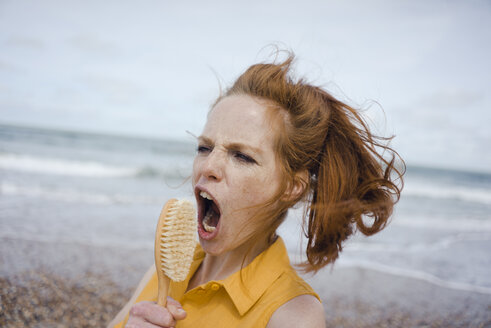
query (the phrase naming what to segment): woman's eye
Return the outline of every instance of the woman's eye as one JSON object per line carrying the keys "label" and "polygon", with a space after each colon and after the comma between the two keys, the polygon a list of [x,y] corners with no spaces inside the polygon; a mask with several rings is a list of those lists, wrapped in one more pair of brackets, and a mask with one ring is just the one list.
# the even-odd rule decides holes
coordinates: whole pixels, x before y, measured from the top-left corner
{"label": "woman's eye", "polygon": [[234,155],[234,157],[240,161],[247,163],[256,163],[256,161],[251,157],[243,153],[239,152],[235,152]]}
{"label": "woman's eye", "polygon": [[207,153],[211,151],[211,147],[202,145],[201,145],[197,147],[197,152],[200,153]]}

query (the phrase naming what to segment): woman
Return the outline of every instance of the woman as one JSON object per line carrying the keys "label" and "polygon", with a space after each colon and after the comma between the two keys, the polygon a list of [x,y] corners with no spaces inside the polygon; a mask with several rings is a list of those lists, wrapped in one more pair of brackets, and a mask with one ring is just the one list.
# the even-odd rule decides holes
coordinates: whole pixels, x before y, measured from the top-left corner
{"label": "woman", "polygon": [[[357,111],[339,101],[320,88],[290,77],[289,73],[293,59],[292,55],[280,64],[260,64],[251,66],[213,105],[202,134],[198,139],[197,155],[194,162],[192,182],[198,206],[198,232],[200,241],[189,276],[183,283],[172,283],[169,302],[166,308],[155,305],[157,279],[152,269],[145,277],[127,308],[122,310],[123,316],[133,303],[125,327],[315,327],[325,327],[324,311],[318,296],[296,273],[290,264],[283,241],[274,233],[286,216],[288,209],[300,201],[306,202],[304,230],[308,239],[304,270],[314,272],[336,260],[345,240],[357,229],[366,235],[371,235],[385,228],[401,189],[393,182],[393,175],[402,182],[402,171],[395,168],[396,153],[371,134]],[[379,153],[380,149],[392,157],[388,160]]]}

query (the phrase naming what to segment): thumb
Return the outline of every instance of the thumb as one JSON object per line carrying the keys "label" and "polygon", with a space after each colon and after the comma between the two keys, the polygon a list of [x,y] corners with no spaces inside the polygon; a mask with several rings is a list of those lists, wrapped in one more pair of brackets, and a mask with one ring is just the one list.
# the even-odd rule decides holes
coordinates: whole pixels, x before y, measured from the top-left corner
{"label": "thumb", "polygon": [[185,318],[187,314],[185,310],[183,309],[181,304],[179,302],[168,296],[167,299],[167,308],[176,320],[181,320]]}

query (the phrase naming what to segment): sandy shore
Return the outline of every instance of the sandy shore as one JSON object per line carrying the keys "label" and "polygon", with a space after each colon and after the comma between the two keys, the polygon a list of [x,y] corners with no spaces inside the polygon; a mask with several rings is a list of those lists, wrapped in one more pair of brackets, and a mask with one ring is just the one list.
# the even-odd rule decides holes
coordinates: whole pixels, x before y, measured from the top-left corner
{"label": "sandy shore", "polygon": [[[58,245],[9,239],[1,239],[0,247],[0,327],[104,327],[120,309],[132,292],[133,287],[152,261],[152,250],[134,250],[75,245]],[[424,282],[360,268],[336,268],[322,271],[308,280],[321,296],[325,308],[328,327],[491,327],[491,295],[447,289]]]}

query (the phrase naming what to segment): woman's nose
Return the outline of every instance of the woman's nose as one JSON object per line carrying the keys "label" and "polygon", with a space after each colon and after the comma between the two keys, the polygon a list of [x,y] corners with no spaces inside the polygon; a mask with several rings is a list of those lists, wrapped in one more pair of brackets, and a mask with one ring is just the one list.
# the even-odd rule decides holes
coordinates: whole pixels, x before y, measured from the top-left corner
{"label": "woman's nose", "polygon": [[222,179],[223,175],[223,169],[224,159],[217,150],[213,150],[205,157],[202,169],[203,171],[203,175],[209,179],[218,181]]}

